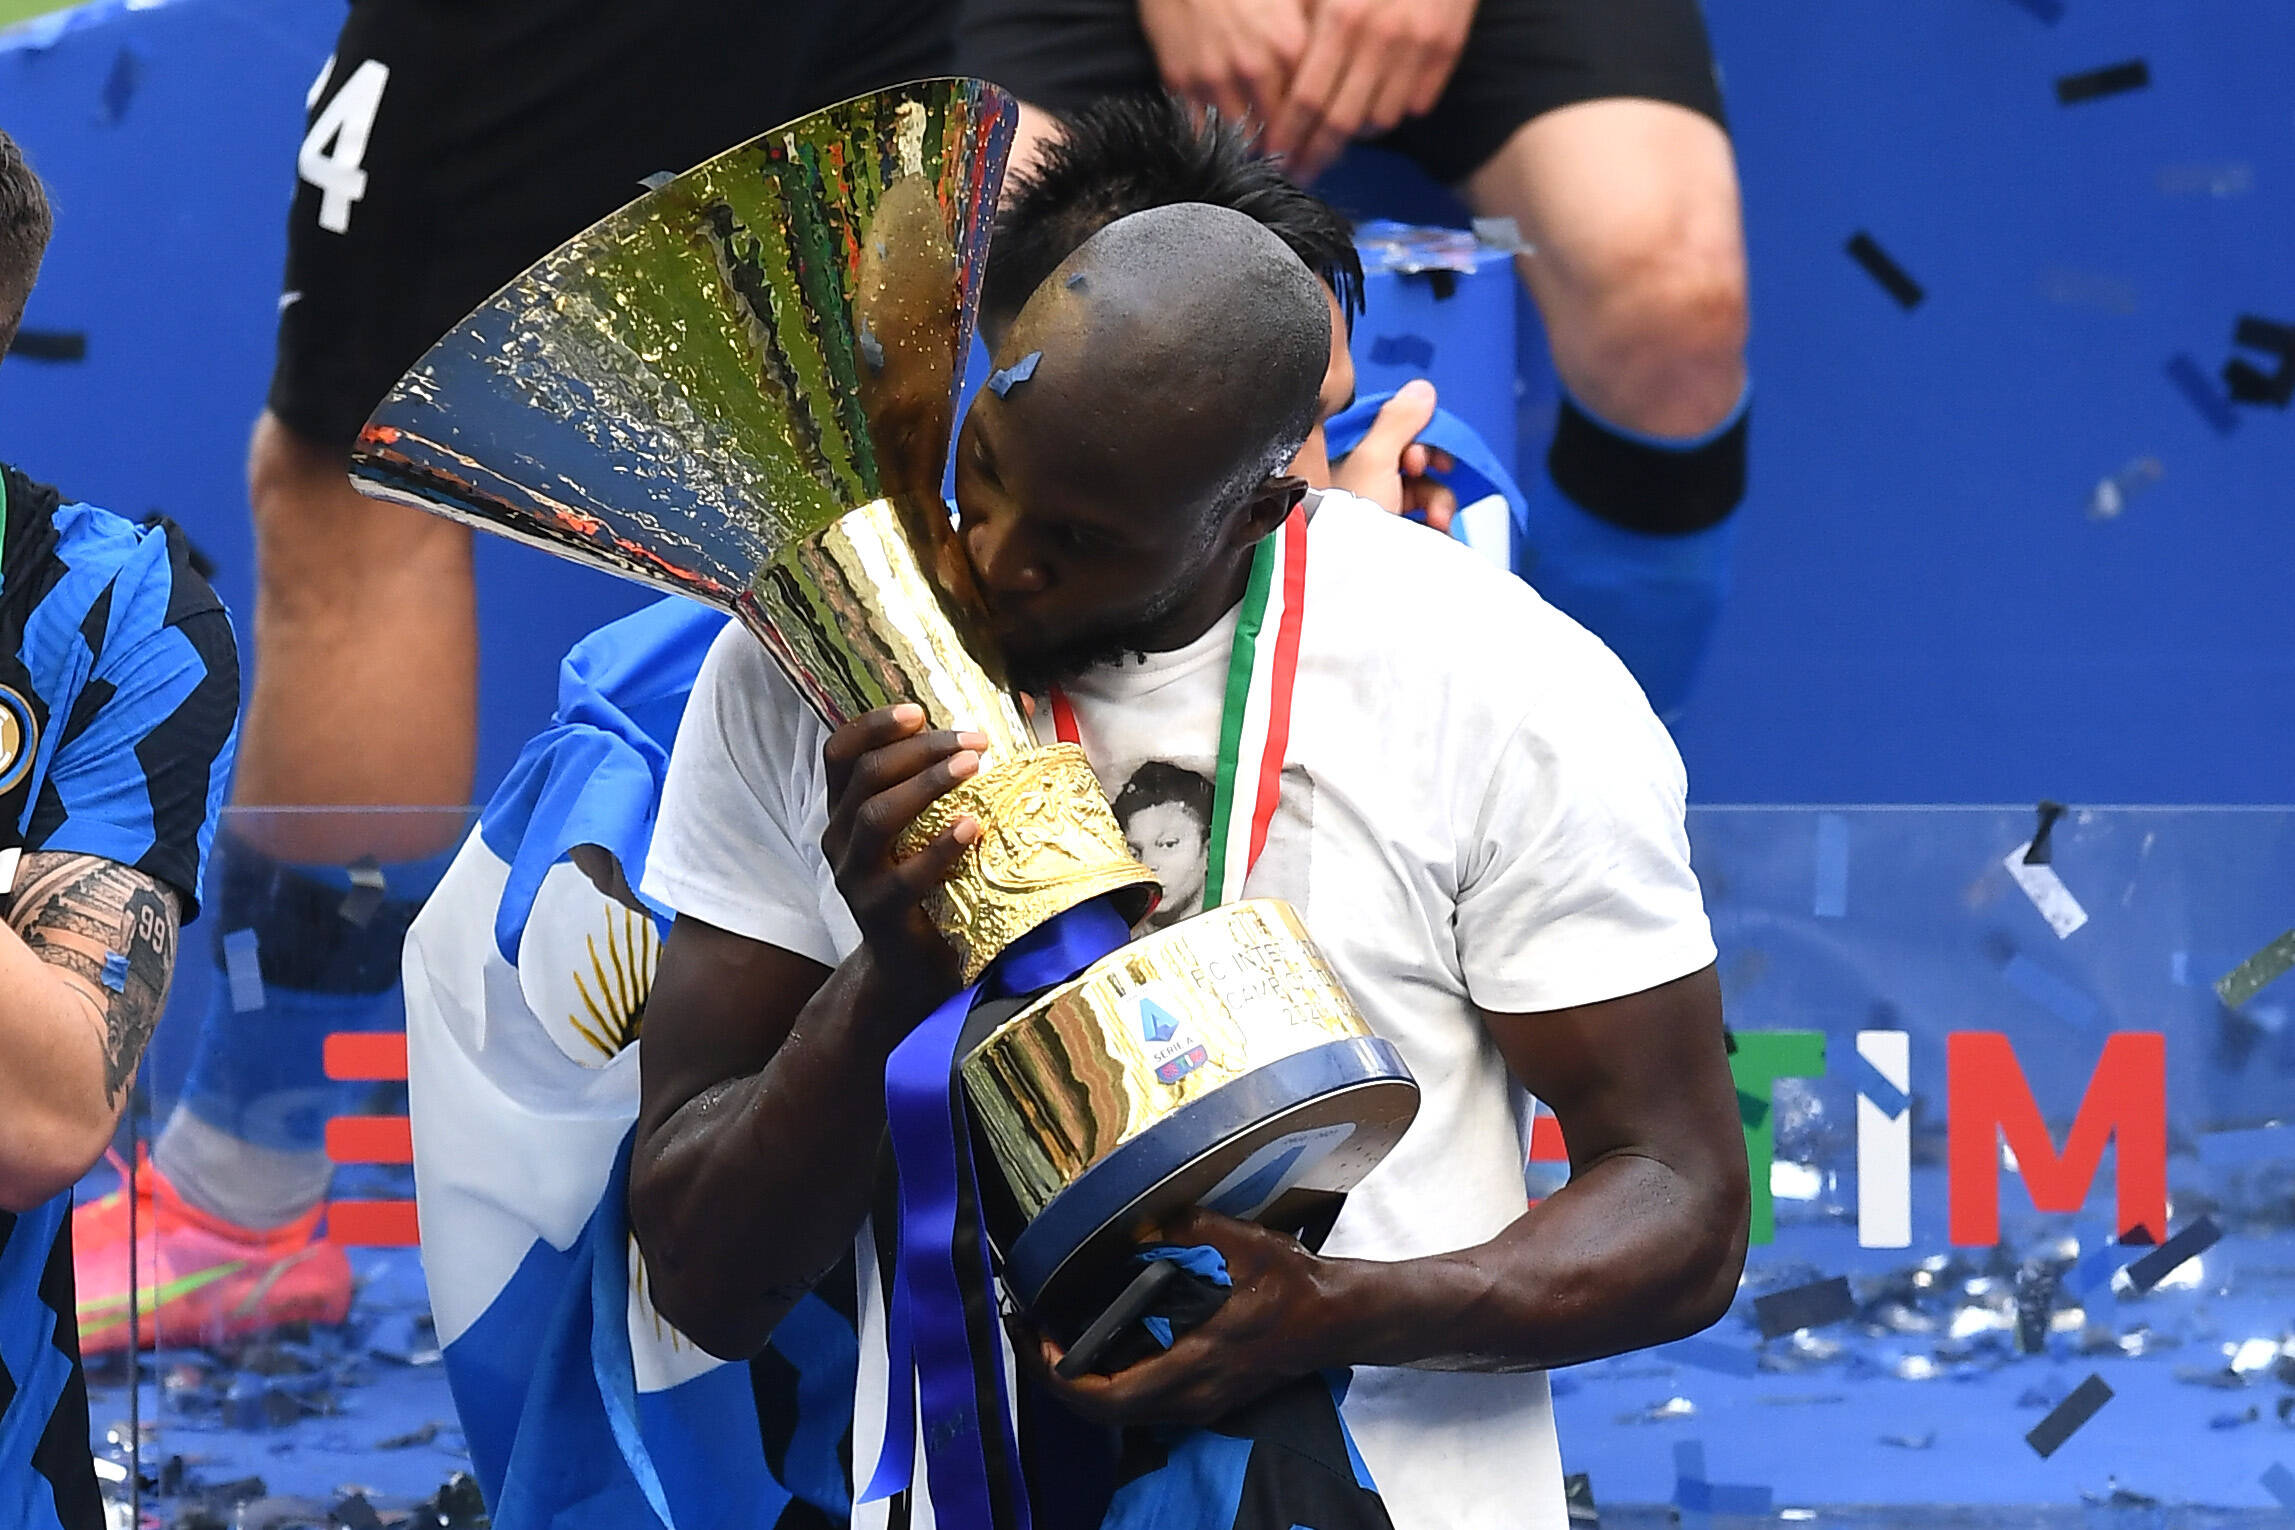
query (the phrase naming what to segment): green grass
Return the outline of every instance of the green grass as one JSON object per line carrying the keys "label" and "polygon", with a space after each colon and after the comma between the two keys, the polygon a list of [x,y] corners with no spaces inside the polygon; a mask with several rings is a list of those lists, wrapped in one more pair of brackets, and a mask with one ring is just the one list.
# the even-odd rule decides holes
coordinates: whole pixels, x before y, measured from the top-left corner
{"label": "green grass", "polygon": [[64,9],[73,0],[0,0],[0,29],[55,10]]}

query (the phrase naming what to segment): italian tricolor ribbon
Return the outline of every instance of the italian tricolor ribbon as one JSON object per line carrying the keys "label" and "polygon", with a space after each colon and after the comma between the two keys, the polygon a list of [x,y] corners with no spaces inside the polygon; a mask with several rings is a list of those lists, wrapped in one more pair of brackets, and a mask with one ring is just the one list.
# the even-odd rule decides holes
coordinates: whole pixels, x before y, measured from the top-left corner
{"label": "italian tricolor ribbon", "polygon": [[[1281,774],[1287,753],[1305,599],[1308,520],[1304,508],[1295,508],[1277,532],[1261,541],[1255,552],[1231,650],[1223,700],[1203,903],[1205,911],[1240,897],[1245,879],[1264,848],[1280,794]],[[1057,735],[1064,742],[1082,744],[1074,713],[1066,695],[1055,686],[1050,696]]]}

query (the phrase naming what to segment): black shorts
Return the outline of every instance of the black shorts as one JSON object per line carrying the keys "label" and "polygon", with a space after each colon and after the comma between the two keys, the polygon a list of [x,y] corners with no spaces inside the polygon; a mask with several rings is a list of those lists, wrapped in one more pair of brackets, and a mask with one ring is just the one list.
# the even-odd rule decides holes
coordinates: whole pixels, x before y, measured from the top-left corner
{"label": "black shorts", "polygon": [[[1684,106],[1727,126],[1699,0],[1482,0],[1449,85],[1434,110],[1373,141],[1411,158],[1444,185],[1456,185],[1489,159],[1522,124],[1565,105],[1615,97],[1654,99]],[[1102,96],[1158,89],[1161,79],[1132,0],[968,0],[959,43],[960,66],[1057,115]]]}
{"label": "black shorts", "polygon": [[802,113],[875,88],[951,71],[955,0],[444,0],[356,0],[311,101],[292,208],[270,410],[310,441],[346,447],[394,382],[445,332],[535,260],[641,191],[643,177],[682,170]]}

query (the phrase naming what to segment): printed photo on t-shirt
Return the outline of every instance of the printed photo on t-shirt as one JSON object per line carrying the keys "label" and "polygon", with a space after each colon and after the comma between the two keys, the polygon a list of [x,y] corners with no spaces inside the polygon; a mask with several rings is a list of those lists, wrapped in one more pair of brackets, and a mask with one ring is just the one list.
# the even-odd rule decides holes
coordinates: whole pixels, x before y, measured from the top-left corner
{"label": "printed photo on t-shirt", "polygon": [[[1138,932],[1160,929],[1202,911],[1210,859],[1210,839],[1215,787],[1209,772],[1169,760],[1151,759],[1137,765],[1116,794],[1112,805],[1131,854],[1154,873],[1164,889],[1161,901],[1140,923]],[[1293,764],[1283,769],[1276,813],[1270,823],[1267,842],[1244,887],[1244,896],[1281,898],[1291,902],[1305,917],[1314,801],[1314,782],[1304,766]]]}

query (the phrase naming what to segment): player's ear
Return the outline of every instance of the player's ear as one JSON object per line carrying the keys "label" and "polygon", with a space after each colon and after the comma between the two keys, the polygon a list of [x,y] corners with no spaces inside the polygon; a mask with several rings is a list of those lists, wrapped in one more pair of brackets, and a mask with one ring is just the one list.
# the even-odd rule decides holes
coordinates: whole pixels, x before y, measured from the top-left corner
{"label": "player's ear", "polygon": [[1243,542],[1253,544],[1276,531],[1308,492],[1309,486],[1305,480],[1288,474],[1277,474],[1266,479],[1246,503],[1240,526]]}

